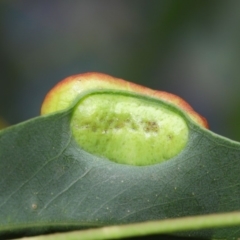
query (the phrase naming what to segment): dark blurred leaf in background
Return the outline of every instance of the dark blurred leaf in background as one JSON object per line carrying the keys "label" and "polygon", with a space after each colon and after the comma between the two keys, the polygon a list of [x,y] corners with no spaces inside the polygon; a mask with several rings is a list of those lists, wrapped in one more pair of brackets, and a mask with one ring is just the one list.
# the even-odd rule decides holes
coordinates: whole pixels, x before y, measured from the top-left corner
{"label": "dark blurred leaf in background", "polygon": [[2,118],[0,116],[0,130],[7,127],[8,125],[6,121]]}

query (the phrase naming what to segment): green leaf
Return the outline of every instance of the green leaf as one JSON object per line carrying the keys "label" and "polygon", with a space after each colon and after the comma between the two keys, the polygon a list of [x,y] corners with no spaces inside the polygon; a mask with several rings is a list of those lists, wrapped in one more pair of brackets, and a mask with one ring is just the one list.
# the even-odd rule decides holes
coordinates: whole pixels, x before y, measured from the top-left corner
{"label": "green leaf", "polygon": [[[170,160],[158,164],[145,166],[135,166],[120,164],[111,161],[91,154],[81,149],[73,137],[70,125],[74,107],[83,95],[73,106],[62,112],[36,118],[1,131],[0,138],[0,232],[3,237],[13,234],[25,235],[30,234],[38,234],[53,231],[62,231],[121,224],[188,216],[236,211],[240,209],[240,144],[217,135],[196,125],[183,113],[175,107],[156,99],[160,105],[165,104],[180,114],[186,120],[189,130],[189,140],[184,150]],[[180,235],[210,238],[236,238],[240,236],[239,226],[228,228],[225,224],[220,227],[226,226],[226,228],[191,231]]]}

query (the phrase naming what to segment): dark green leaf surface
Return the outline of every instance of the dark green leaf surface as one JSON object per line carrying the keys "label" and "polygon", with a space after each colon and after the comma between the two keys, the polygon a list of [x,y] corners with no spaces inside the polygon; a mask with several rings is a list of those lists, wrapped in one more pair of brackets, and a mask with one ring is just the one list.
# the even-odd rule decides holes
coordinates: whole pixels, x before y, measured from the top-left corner
{"label": "dark green leaf surface", "polygon": [[[80,229],[90,227],[121,224],[178,217],[235,211],[240,209],[240,144],[219,136],[197,126],[186,118],[190,130],[189,141],[186,147],[179,155],[164,163],[141,167],[118,164],[90,154],[81,149],[75,142],[71,134],[70,123],[73,107],[65,111],[47,116],[42,116],[4,130],[0,132],[0,231],[3,237],[11,233],[23,234],[25,230],[31,234],[43,233],[52,230],[64,231],[70,229]],[[239,227],[190,232],[185,235],[205,237],[224,238],[240,237],[240,227]]]}

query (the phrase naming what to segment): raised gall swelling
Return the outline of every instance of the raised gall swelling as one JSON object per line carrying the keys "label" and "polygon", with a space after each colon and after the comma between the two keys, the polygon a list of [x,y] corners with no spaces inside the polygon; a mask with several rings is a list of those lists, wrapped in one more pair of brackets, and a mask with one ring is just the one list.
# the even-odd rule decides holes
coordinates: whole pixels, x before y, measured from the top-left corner
{"label": "raised gall swelling", "polygon": [[[141,166],[154,164],[162,162],[172,158],[181,152],[187,144],[189,130],[185,119],[172,105],[176,106],[186,114],[197,124],[208,129],[207,121],[192,109],[191,106],[179,97],[169,93],[154,90],[100,73],[86,73],[69,77],[58,83],[47,95],[43,103],[41,110],[41,114],[46,114],[56,112],[70,107],[80,94],[87,94],[79,99],[74,109],[70,124],[73,136],[81,148],[88,152],[108,159],[117,163]],[[88,94],[91,89],[93,91]]]}

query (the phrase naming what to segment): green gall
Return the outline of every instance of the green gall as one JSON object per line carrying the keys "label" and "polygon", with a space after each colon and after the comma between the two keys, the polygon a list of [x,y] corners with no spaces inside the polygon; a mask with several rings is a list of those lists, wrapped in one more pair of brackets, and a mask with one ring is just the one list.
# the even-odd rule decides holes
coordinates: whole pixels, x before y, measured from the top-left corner
{"label": "green gall", "polygon": [[89,94],[79,102],[74,111],[71,122],[71,128],[75,139],[81,148],[88,152],[99,156],[104,157],[117,163],[141,166],[159,163],[170,159],[180,153],[184,148],[188,139],[188,128],[184,119],[165,104],[160,101],[142,96],[138,97],[130,94],[128,95],[112,93],[105,93],[97,94]]}

